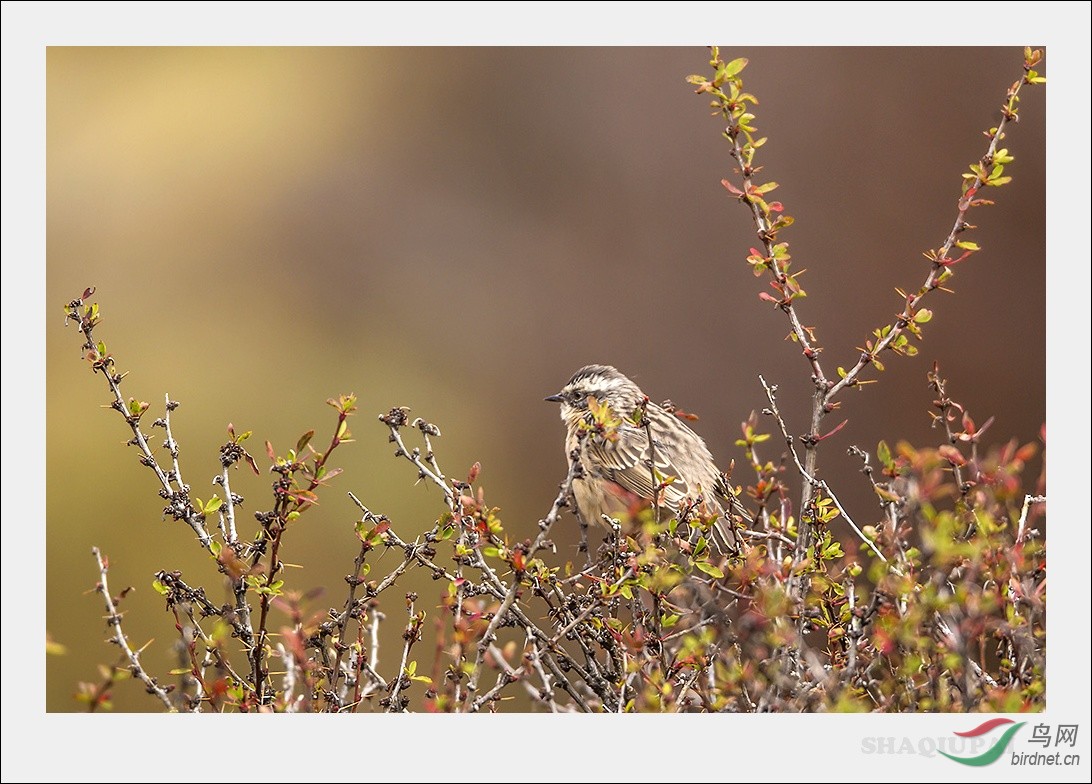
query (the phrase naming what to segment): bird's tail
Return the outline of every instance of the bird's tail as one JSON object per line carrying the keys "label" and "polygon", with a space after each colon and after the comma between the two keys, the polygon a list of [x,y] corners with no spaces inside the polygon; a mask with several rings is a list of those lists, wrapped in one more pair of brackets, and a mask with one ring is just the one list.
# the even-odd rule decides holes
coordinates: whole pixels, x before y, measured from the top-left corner
{"label": "bird's tail", "polygon": [[714,521],[713,526],[715,537],[723,552],[735,554],[739,552],[743,539],[739,532],[740,528],[748,528],[754,520],[739,500],[732,488],[725,481],[718,489],[725,502],[726,511]]}

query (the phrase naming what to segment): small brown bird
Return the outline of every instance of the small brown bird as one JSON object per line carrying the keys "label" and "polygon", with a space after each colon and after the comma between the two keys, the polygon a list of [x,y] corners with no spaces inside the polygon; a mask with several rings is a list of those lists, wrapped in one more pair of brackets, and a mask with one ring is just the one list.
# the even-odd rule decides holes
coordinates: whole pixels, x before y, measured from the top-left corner
{"label": "small brown bird", "polygon": [[559,392],[544,399],[560,403],[560,415],[567,428],[565,445],[566,455],[579,446],[583,477],[573,481],[573,494],[580,516],[587,523],[607,524],[603,517],[623,518],[635,500],[654,502],[674,517],[689,510],[706,518],[716,515],[714,526],[722,548],[735,549],[737,541],[730,515],[749,519],[717,467],[705,442],[680,419],[648,399],[639,387],[614,367],[606,365],[588,365],[577,371]]}

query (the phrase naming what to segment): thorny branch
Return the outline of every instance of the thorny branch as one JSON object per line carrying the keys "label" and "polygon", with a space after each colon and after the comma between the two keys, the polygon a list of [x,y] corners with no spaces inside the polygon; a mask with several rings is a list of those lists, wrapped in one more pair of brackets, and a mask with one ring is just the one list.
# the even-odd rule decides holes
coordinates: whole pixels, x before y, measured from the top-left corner
{"label": "thorny branch", "polygon": [[[107,351],[104,343],[95,339],[94,331],[99,319],[98,306],[94,304],[84,306],[84,302],[94,293],[94,288],[87,288],[81,296],[71,301],[66,307],[66,324],[74,320],[85,339],[83,348],[94,372],[102,372],[114,397],[110,407],[121,414],[134,435],[128,444],[137,446],[142,455],[140,462],[153,471],[161,486],[160,495],[170,502],[165,512],[189,525],[197,535],[202,546],[211,552],[211,538],[204,525],[205,516],[195,509],[189,498],[189,487],[183,484],[179,473],[163,471],[152,453],[147,437],[140,427],[140,420],[148,407],[147,403],[139,402],[132,398],[127,403],[120,392],[121,384],[127,374],[116,372],[114,359]],[[172,459],[176,459],[178,446],[167,431]],[[168,397],[168,409],[171,403]]]}
{"label": "thorny branch", "polygon": [[173,712],[175,708],[170,699],[167,689],[159,685],[155,678],[149,675],[140,662],[140,650],[132,650],[121,626],[122,617],[117,608],[116,602],[109,589],[107,578],[108,562],[97,548],[91,548],[99,570],[99,580],[95,588],[103,598],[106,611],[106,622],[111,631],[112,642],[120,648],[129,663],[129,669],[133,676],[141,680],[149,693],[155,695],[167,709]]}

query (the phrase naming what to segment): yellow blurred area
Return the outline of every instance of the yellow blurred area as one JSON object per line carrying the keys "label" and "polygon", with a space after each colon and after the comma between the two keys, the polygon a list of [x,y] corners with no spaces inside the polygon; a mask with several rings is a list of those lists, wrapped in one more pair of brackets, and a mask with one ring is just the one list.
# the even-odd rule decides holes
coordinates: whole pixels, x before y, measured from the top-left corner
{"label": "yellow blurred area", "polygon": [[[440,426],[439,462],[455,478],[482,462],[481,482],[513,540],[533,536],[565,473],[556,408],[542,401],[586,362],[614,363],[653,396],[702,415],[696,426],[723,467],[741,455],[733,445],[741,419],[765,404],[757,373],[780,385],[790,427],[806,427],[807,370],[744,260],[755,240],[745,212],[718,184],[733,171],[717,122],[683,79],[708,67],[701,48],[50,48],[47,57],[47,629],[64,654],[47,656],[48,711],[80,710],[73,693],[119,655],[107,638],[91,546],[109,555],[111,589],[136,588],[123,602],[124,628],[161,680],[176,666],[174,619],[150,586],[155,570],[173,568],[223,602],[217,571],[183,524],[163,519],[154,477],[138,460],[102,379],[81,358],[79,333],[62,327],[62,305],[92,285],[104,316],[98,334],[127,376],[121,390],[161,414],[165,392],[182,404],[172,418],[186,481],[207,500],[228,424],[256,434],[246,445],[263,466],[266,438],[283,454],[309,428],[324,445],[336,420],[326,398],[357,392],[361,412],[350,424],[355,439],[331,460],[346,471],[285,537],[288,589],[326,588],[311,610],[340,606],[357,547],[349,489],[411,540],[443,511],[442,499],[392,449],[376,415],[400,404]],[[954,218],[960,173],[985,150],[981,131],[993,124],[1005,89],[1021,72],[1021,49],[726,49],[725,55],[749,57],[747,87],[758,96],[764,172],[797,222],[786,234],[809,294],[800,307],[825,347],[829,367],[853,364],[858,346],[901,307],[893,287],[917,287],[927,272],[920,253],[943,242]],[[925,372],[939,358],[952,392],[981,421],[998,416],[990,436],[1033,441],[1044,418],[1044,90],[1029,91],[1008,139],[1014,182],[993,195],[999,204],[974,216],[982,252],[957,269],[954,297],[937,298],[919,358],[890,361],[880,383],[844,399],[848,425],[824,454],[824,472],[867,523],[875,505],[845,447],[902,439],[931,444]],[[381,672],[396,667],[405,591],[418,591],[432,628],[441,585],[413,571],[387,594]],[[240,532],[253,531],[253,512],[269,508],[271,476],[236,471],[233,489],[245,496]],[[115,693],[115,711],[156,710],[157,703],[128,682]],[[576,527],[566,516],[557,561],[575,557]],[[429,640],[415,652],[423,672],[432,668]],[[375,575],[396,564],[390,553],[372,568]]]}

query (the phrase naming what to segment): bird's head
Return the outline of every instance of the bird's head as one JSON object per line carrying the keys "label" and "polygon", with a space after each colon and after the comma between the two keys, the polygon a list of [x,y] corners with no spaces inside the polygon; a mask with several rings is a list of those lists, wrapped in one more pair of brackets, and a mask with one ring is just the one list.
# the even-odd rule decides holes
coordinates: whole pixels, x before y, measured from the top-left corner
{"label": "bird's head", "polygon": [[560,403],[561,418],[566,422],[583,417],[589,407],[589,398],[593,398],[600,403],[608,404],[616,416],[622,417],[630,415],[643,399],[644,395],[640,388],[626,376],[610,365],[588,365],[578,370],[557,394],[546,397],[546,401]]}

